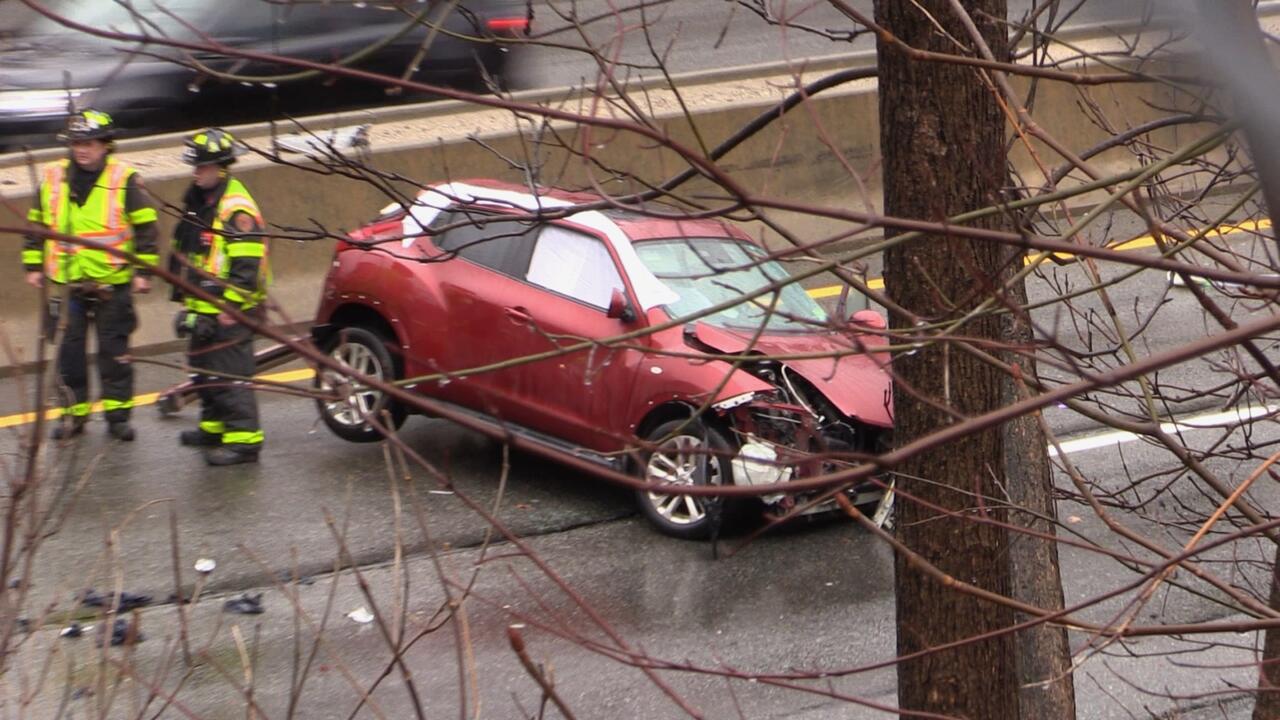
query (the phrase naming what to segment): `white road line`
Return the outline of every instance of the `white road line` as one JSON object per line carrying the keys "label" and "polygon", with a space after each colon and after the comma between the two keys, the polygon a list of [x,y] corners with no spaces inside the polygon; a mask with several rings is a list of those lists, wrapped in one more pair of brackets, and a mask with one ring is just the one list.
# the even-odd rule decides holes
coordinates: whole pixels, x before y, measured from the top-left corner
{"label": "white road line", "polygon": [[[1199,429],[1226,428],[1260,417],[1280,411],[1280,405],[1267,405],[1235,409],[1189,417],[1182,420],[1162,423],[1160,427],[1166,433],[1172,433]],[[1126,431],[1111,431],[1078,438],[1060,443],[1062,453],[1068,454],[1117,445],[1139,439],[1143,436]],[[1049,457],[1055,457],[1059,454],[1058,448],[1049,445]]]}

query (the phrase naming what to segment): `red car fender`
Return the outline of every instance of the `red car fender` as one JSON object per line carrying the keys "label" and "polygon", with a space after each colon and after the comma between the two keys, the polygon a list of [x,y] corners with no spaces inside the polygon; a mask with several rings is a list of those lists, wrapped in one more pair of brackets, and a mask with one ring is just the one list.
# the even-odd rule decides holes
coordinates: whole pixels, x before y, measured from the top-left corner
{"label": "red car fender", "polygon": [[711,405],[754,392],[773,392],[774,386],[744,371],[735,369],[729,362],[701,357],[682,342],[680,328],[670,328],[652,335],[653,345],[664,350],[669,350],[675,354],[646,354],[640,365],[632,395],[633,403],[631,430],[638,428],[649,414],[663,405],[678,403],[697,408]]}

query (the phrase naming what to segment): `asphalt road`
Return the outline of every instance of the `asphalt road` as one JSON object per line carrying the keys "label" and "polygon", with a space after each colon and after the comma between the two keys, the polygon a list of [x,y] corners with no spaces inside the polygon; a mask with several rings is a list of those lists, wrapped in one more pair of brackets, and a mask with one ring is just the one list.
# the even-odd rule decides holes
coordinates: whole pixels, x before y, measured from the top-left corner
{"label": "asphalt road", "polygon": [[[618,63],[613,73],[619,80],[638,75],[653,76],[660,62],[672,73],[773,62],[874,49],[874,38],[864,32],[853,32],[855,24],[829,2],[773,0],[738,2],[707,0],[648,3],[613,2],[609,0],[580,0],[576,2],[535,3],[535,34],[551,42],[580,47],[599,48],[601,56]],[[581,52],[549,47],[537,47],[526,50],[515,83],[521,87],[551,87],[595,81],[600,71],[596,62]],[[1067,20],[1067,26],[1116,23],[1143,16],[1145,2],[1124,0],[1083,0]],[[1010,0],[1009,16],[1012,21],[1025,17],[1032,5],[1028,0]],[[871,0],[856,0],[845,4],[868,17],[873,17]],[[635,10],[614,18],[611,8],[624,8],[645,5],[644,13]]]}
{"label": "asphalt road", "polygon": [[[176,434],[194,423],[192,410],[163,419],[149,406],[137,410],[138,443],[108,442],[99,421],[74,444],[43,447],[49,478],[42,499],[60,525],[42,546],[30,574],[31,594],[22,611],[41,628],[24,647],[23,667],[55,661],[49,692],[40,694],[30,717],[52,717],[65,670],[74,689],[92,686],[91,642],[57,638],[76,591],[116,586],[163,600],[175,591],[173,528],[184,591],[194,582],[193,562],[203,556],[217,561],[190,627],[209,660],[184,683],[180,701],[203,717],[243,716],[234,690],[219,671],[241,678],[233,625],[257,644],[256,698],[273,718],[287,706],[294,638],[311,639],[306,621],[299,627],[280,578],[305,577],[296,601],[318,623],[328,607],[329,631],[304,695],[304,717],[347,717],[356,702],[345,673],[369,681],[388,663],[377,625],[355,623],[345,613],[372,604],[349,573],[331,574],[335,564],[359,567],[381,611],[391,618],[401,606],[409,631],[431,628],[447,587],[457,594],[479,570],[461,641],[452,624],[428,634],[406,655],[431,716],[457,714],[459,681],[469,685],[491,717],[510,717],[537,704],[536,690],[505,639],[507,625],[522,622],[533,660],[553,668],[557,685],[582,717],[681,717],[676,702],[634,667],[640,653],[663,661],[660,678],[709,717],[790,718],[883,718],[869,703],[893,704],[895,679],[888,668],[852,671],[891,658],[893,651],[892,560],[886,545],[848,522],[804,523],[735,551],[739,538],[723,542],[718,560],[706,544],[675,541],[655,534],[633,512],[628,493],[546,461],[515,453],[505,474],[501,445],[438,420],[412,418],[401,433],[408,445],[428,459],[436,471],[390,469],[382,446],[348,444],[330,435],[305,397],[261,393],[268,445],[259,465],[208,469],[195,451],[177,446]],[[1220,708],[1175,698],[1220,692],[1229,718],[1246,711],[1230,688],[1249,685],[1252,636],[1227,633],[1211,638],[1158,638],[1091,648],[1088,635],[1072,636],[1082,662],[1076,679],[1082,719],[1140,715],[1179,708],[1208,716]],[[1116,520],[1168,549],[1187,542],[1194,513],[1204,514],[1219,502],[1177,462],[1143,442],[1109,443],[1068,454],[1086,486],[1142,502],[1144,510]],[[1150,560],[1075,501],[1063,500],[1058,511],[1079,544],[1061,549],[1068,603],[1124,588],[1138,577],[1133,569],[1099,552],[1099,548]],[[1148,273],[1115,286],[1112,299],[1128,326],[1147,326],[1136,352],[1147,356],[1210,332],[1185,290],[1170,289],[1161,275]],[[1217,591],[1180,573],[1135,615],[1135,622],[1201,623],[1237,619],[1239,611]],[[1233,358],[1214,356],[1160,374],[1187,412],[1226,402],[1191,396],[1241,367]],[[1205,566],[1242,587],[1264,588],[1268,548],[1241,543],[1208,555]],[[147,640],[135,650],[141,668],[162,667],[177,635],[176,605],[162,603],[141,613]],[[486,508],[544,559],[573,592],[565,591],[507,542],[476,560],[489,525],[461,501],[465,497]],[[1039,320],[1074,347],[1100,347],[1106,322],[1092,329],[1047,310]],[[1079,265],[1055,268],[1032,286],[1033,298],[1048,299],[1086,281]],[[386,718],[410,716],[404,681],[395,672],[374,697]],[[27,424],[0,429],[0,457],[6,478],[15,477]],[[0,380],[0,416],[29,407],[31,377]],[[1056,407],[1046,417],[1065,440],[1098,433],[1097,423]],[[244,591],[265,592],[266,614],[250,617],[220,613],[222,600]],[[162,389],[182,375],[157,363],[169,355],[140,364],[140,391]],[[1135,594],[1130,590],[1080,612],[1087,621],[1111,621]],[[826,674],[798,689],[753,674],[794,672]],[[1219,459],[1209,469],[1236,481],[1254,467],[1247,461]],[[1275,489],[1266,484],[1249,493],[1256,506],[1276,507]],[[1202,449],[1220,440],[1212,429],[1187,433],[1189,443]],[[1094,397],[1110,413],[1133,407],[1132,398]],[[1111,227],[1118,238],[1133,234],[1122,216]],[[1273,443],[1276,430],[1262,428],[1250,440]],[[1248,249],[1255,241],[1244,235],[1232,237],[1233,247]],[[1237,320],[1256,311],[1249,302],[1238,302]],[[106,702],[99,689],[76,702]],[[728,668],[740,677],[730,682],[714,673]],[[1075,487],[1061,472],[1057,482],[1068,493]],[[407,587],[405,602],[392,597],[396,587]],[[1103,309],[1083,306],[1097,320]]]}
{"label": "asphalt road", "polygon": [[[639,3],[608,0],[535,0],[534,46],[520,50],[512,64],[512,86],[519,88],[554,87],[596,80],[601,72],[598,63],[581,49],[589,46],[617,65],[611,72],[619,79],[656,73],[659,57],[669,72],[677,73],[814,57],[874,48],[869,34],[852,32],[852,22],[826,2],[690,0]],[[1067,19],[1067,26],[1116,23],[1143,16],[1145,3],[1128,0],[1083,0]],[[0,33],[17,26],[33,12],[18,0],[0,0]],[[1032,4],[1029,0],[1011,0],[1009,16],[1013,21],[1025,16]],[[871,17],[871,0],[855,0],[847,5]],[[791,19],[792,27],[782,28],[781,19]],[[629,8],[620,16],[613,8]],[[150,1],[138,7],[151,7]]]}

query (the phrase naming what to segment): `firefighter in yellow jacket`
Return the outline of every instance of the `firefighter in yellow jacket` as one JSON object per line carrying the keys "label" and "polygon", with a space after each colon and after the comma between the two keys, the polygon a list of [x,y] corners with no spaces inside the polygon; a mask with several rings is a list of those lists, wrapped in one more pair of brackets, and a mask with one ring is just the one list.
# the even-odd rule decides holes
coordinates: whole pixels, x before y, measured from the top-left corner
{"label": "firefighter in yellow jacket", "polygon": [[[234,138],[224,130],[212,128],[193,133],[186,141],[182,160],[194,166],[193,180],[184,197],[184,215],[176,230],[172,257],[189,283],[257,321],[263,318],[262,304],[270,281],[264,220],[256,203],[244,185],[227,171],[237,153]],[[179,293],[184,305],[175,322],[178,335],[189,337],[188,357],[201,403],[200,427],[180,433],[181,444],[206,448],[205,461],[214,466],[257,461],[263,439],[255,396],[248,380],[256,370],[252,347],[253,331],[201,296]]]}
{"label": "firefighter in yellow jacket", "polygon": [[[128,354],[129,337],[137,325],[132,293],[147,293],[150,288],[150,267],[156,263],[156,210],[150,205],[136,170],[113,156],[115,127],[109,115],[88,108],[72,115],[59,139],[69,143],[69,157],[46,166],[35,202],[28,219],[35,225],[58,233],[93,241],[95,246],[80,245],[32,232],[27,235],[22,258],[27,284],[38,288],[50,281],[50,306],[66,317],[56,358],[62,389],[67,397],[62,420],[52,431],[56,440],[81,434],[90,414],[86,341],[89,324],[96,325],[101,402],[110,436],[123,441],[132,441],[136,435],[129,423],[133,403],[134,375],[132,365],[121,360]],[[101,248],[106,247],[135,254],[142,265],[137,267]]]}

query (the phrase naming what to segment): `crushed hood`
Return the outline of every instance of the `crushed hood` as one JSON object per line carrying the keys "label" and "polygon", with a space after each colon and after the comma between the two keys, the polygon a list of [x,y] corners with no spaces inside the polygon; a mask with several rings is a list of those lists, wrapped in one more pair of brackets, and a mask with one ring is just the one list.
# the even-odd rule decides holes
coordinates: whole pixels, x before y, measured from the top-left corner
{"label": "crushed hood", "polygon": [[[883,352],[868,354],[850,354],[837,357],[789,358],[784,356],[848,352],[856,348],[854,339],[837,333],[785,334],[763,334],[752,343],[754,333],[697,323],[694,329],[695,339],[716,351],[727,354],[758,353],[768,356],[782,356],[781,362],[808,381],[845,415],[872,425],[887,427],[893,424],[891,379],[887,371],[888,354]],[[872,346],[884,344],[880,338],[868,335],[857,339]]]}

